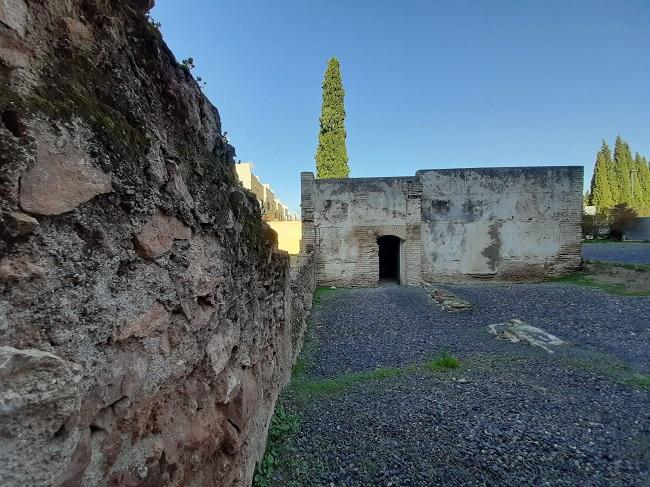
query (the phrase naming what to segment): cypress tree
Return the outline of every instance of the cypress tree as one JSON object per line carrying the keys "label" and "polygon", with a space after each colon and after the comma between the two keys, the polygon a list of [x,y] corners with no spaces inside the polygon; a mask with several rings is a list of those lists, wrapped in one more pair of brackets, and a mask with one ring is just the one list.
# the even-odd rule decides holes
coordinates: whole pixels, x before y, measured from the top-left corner
{"label": "cypress tree", "polygon": [[345,118],[344,98],[345,94],[340,72],[340,65],[337,58],[331,58],[328,63],[323,82],[322,110],[320,120],[319,142],[315,158],[316,158],[317,178],[347,178],[349,174],[348,159],[346,145],[346,132],[344,124]]}
{"label": "cypress tree", "polygon": [[618,135],[616,140],[614,154],[614,169],[615,183],[617,190],[615,196],[615,204],[624,203],[629,206],[633,205],[630,181],[630,171],[632,163],[632,158],[628,144]]}
{"label": "cypress tree", "polygon": [[650,169],[648,165],[648,161],[637,153],[635,158],[636,178],[638,182],[638,205],[637,209],[642,216],[650,216]]}
{"label": "cypress tree", "polygon": [[645,206],[645,200],[641,184],[641,160],[640,155],[636,152],[635,158],[631,160],[630,175],[630,189],[632,205],[631,206],[638,211]]}
{"label": "cypress tree", "polygon": [[612,169],[611,152],[606,142],[603,140],[601,148],[597,155],[591,185],[591,204],[597,207],[599,213],[611,208],[615,205],[615,201],[612,189]]}

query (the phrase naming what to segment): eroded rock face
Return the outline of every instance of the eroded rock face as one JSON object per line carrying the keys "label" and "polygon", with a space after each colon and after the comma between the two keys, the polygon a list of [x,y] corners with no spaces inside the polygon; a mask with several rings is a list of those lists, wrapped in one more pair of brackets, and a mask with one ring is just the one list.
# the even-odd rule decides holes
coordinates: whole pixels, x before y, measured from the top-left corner
{"label": "eroded rock face", "polygon": [[301,336],[313,289],[313,262],[308,258],[289,273],[289,256],[276,250],[276,236],[262,221],[257,201],[237,184],[232,167],[234,152],[222,135],[219,114],[179,65],[145,17],[151,0],[107,2],[0,0],[0,270],[0,469],[3,486],[225,486],[250,484],[255,462],[263,452],[267,427],[281,384],[286,382]]}
{"label": "eroded rock face", "polygon": [[88,156],[73,148],[55,153],[45,140],[37,142],[38,146],[36,164],[23,174],[20,180],[20,204],[22,209],[29,213],[45,215],[58,215],[72,210],[100,194],[112,192],[111,176],[92,166],[88,161]]}
{"label": "eroded rock face", "polygon": [[176,217],[164,215],[159,211],[157,211],[150,222],[145,225],[140,233],[136,236],[138,250],[143,257],[150,259],[156,259],[170,250],[175,240],[188,240],[191,236],[191,229],[185,225]]}

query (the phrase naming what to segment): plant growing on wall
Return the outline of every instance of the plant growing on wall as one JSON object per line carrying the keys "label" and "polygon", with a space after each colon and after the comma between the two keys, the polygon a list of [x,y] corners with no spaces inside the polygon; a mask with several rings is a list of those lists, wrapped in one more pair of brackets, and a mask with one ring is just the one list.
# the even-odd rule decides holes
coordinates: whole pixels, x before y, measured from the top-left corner
{"label": "plant growing on wall", "polygon": [[331,58],[328,63],[322,87],[323,91],[322,108],[320,122],[319,142],[316,154],[316,160],[317,178],[348,178],[349,172],[348,159],[346,145],[346,132],[344,124],[345,118],[344,98],[345,94],[340,72],[340,64],[337,58]]}

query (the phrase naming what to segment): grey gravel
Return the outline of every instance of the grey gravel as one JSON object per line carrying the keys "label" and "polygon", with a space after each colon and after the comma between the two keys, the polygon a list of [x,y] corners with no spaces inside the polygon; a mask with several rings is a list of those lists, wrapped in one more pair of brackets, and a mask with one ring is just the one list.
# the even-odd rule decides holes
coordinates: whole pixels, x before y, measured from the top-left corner
{"label": "grey gravel", "polygon": [[635,243],[631,242],[623,243],[594,243],[582,245],[582,255],[584,259],[634,264],[650,264],[650,243]]}
{"label": "grey gravel", "polygon": [[[321,396],[305,401],[287,392],[282,402],[301,417],[301,429],[288,445],[293,467],[279,473],[276,485],[373,486],[487,485],[647,485],[650,474],[650,390],[626,383],[610,371],[627,370],[621,361],[640,372],[650,373],[650,298],[612,296],[603,291],[566,284],[482,284],[443,287],[473,304],[472,310],[449,314],[433,304],[424,289],[398,287],[373,289],[339,290],[316,308],[312,321],[309,378],[331,378],[349,372],[420,363],[444,349],[461,359],[460,369],[434,373],[418,371],[387,379],[360,382],[337,396]],[[485,326],[517,317],[570,343],[551,354],[542,349],[496,340],[486,331]]]}

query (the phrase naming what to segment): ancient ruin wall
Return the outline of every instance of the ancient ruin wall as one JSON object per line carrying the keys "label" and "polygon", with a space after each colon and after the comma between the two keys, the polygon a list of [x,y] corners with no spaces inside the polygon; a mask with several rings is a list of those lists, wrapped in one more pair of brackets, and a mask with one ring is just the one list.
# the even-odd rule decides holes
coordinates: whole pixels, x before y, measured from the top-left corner
{"label": "ancient ruin wall", "polygon": [[403,284],[414,285],[420,283],[420,184],[415,177],[327,179],[314,179],[312,173],[302,173],[303,190],[302,213],[303,229],[303,244],[313,249],[316,262],[317,283],[344,286],[377,286],[379,262],[377,239],[385,235],[394,235],[402,240],[401,279]]}
{"label": "ancient ruin wall", "polygon": [[145,16],[151,0],[1,0],[0,5],[0,393],[0,468],[3,486],[117,485],[122,486],[217,486],[250,484],[255,460],[261,455],[269,419],[281,384],[286,382],[304,317],[311,301],[309,262],[293,271],[302,286],[291,285],[288,255],[275,251],[275,234],[262,222],[258,203],[237,182],[232,169],[234,151],[222,135],[219,116],[190,75],[181,68]]}
{"label": "ancient ruin wall", "polygon": [[580,264],[580,252],[583,167],[535,167],[524,168],[449,169],[419,171],[415,177],[327,179],[318,180],[310,173],[302,173],[302,195],[303,251],[314,251],[318,284],[344,286],[375,286],[378,282],[378,236],[395,235],[401,239],[401,283],[414,286],[424,281],[484,278],[511,280],[522,279],[527,280],[559,275],[577,269]]}
{"label": "ancient ruin wall", "polygon": [[417,175],[422,184],[422,271],[424,281],[442,280],[464,276],[510,279],[529,279],[562,274],[577,269],[580,264],[580,252],[583,174],[583,167],[521,167],[514,168],[458,169],[418,171]]}

